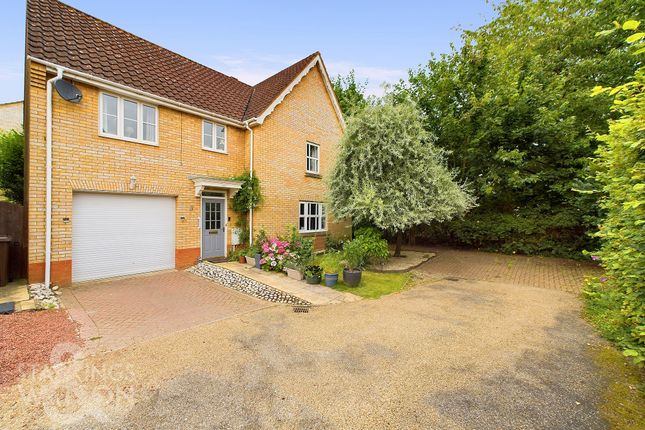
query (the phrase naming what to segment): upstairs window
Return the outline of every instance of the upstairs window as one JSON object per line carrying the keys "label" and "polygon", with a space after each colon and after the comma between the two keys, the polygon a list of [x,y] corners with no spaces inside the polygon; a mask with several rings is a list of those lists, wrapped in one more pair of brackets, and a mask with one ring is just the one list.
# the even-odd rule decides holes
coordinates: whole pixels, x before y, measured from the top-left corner
{"label": "upstairs window", "polygon": [[320,162],[319,160],[320,156],[320,152],[319,145],[307,141],[306,152],[306,172],[308,173],[319,174],[320,170]]}
{"label": "upstairs window", "polygon": [[102,92],[100,106],[100,135],[110,137],[136,142],[157,145],[157,125],[158,119],[156,107],[148,105],[128,99],[104,93]]}
{"label": "upstairs window", "polygon": [[207,150],[225,153],[227,150],[227,132],[225,126],[207,121],[203,121],[203,125],[202,148]]}
{"label": "upstairs window", "polygon": [[299,230],[301,233],[314,232],[321,232],[326,231],[326,211],[324,203],[312,202],[300,202],[299,217]]}

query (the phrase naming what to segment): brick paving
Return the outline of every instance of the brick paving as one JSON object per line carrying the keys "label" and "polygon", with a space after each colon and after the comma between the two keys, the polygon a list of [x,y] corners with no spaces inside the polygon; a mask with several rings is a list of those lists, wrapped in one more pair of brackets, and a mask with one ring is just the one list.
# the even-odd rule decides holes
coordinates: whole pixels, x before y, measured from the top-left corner
{"label": "brick paving", "polygon": [[559,290],[577,294],[581,290],[585,276],[590,275],[597,275],[602,272],[597,266],[589,263],[565,259],[534,256],[507,255],[473,250],[466,250],[435,246],[426,249],[433,252],[437,255],[417,269],[432,276],[451,277],[473,280],[479,280]]}
{"label": "brick paving", "polygon": [[88,347],[101,349],[118,349],[135,342],[160,336],[181,330],[263,308],[272,305],[230,290],[214,282],[183,271],[171,271],[104,281],[78,284],[63,290],[62,301],[72,317],[81,324],[81,337],[87,340]]}

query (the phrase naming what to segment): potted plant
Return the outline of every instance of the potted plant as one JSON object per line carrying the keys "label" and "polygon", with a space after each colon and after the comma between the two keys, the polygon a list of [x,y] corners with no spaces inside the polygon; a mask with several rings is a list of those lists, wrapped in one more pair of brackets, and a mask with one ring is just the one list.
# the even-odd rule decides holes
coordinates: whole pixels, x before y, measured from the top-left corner
{"label": "potted plant", "polygon": [[316,265],[310,265],[305,267],[304,273],[307,284],[320,284],[321,280],[322,268]]}
{"label": "potted plant", "polygon": [[290,261],[286,263],[284,267],[288,277],[295,279],[299,281],[303,279],[303,273],[300,266],[295,262],[291,261]]}
{"label": "potted plant", "polygon": [[338,276],[340,271],[342,267],[341,260],[341,254],[337,252],[333,252],[325,255],[322,259],[320,264],[323,269],[325,282],[325,286],[331,287],[335,286],[338,280]]}
{"label": "potted plant", "polygon": [[255,265],[255,253],[252,253],[252,255],[250,250],[245,256],[245,260],[248,266],[254,267]]}
{"label": "potted plant", "polygon": [[343,262],[344,266],[343,273],[343,280],[348,286],[353,287],[358,286],[361,280],[362,270],[366,263],[367,259],[366,253],[361,240],[352,240],[344,244],[343,255]]}
{"label": "potted plant", "polygon": [[260,249],[256,242],[247,250],[245,257],[246,262],[248,266],[255,267],[256,265],[256,255],[259,253]]}

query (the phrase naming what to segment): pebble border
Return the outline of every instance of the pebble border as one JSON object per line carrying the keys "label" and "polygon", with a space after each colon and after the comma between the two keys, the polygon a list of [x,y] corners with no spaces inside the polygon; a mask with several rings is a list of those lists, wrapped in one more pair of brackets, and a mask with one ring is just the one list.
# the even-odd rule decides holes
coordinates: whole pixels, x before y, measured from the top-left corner
{"label": "pebble border", "polygon": [[28,285],[28,290],[31,298],[34,298],[37,309],[60,309],[60,301],[58,295],[61,293],[58,291],[59,287],[55,286],[51,288],[44,285],[44,283],[36,283]]}
{"label": "pebble border", "polygon": [[217,282],[226,287],[237,291],[266,301],[284,304],[302,306],[310,306],[312,303],[269,286],[217,265],[207,262],[201,262],[185,270],[189,272]]}

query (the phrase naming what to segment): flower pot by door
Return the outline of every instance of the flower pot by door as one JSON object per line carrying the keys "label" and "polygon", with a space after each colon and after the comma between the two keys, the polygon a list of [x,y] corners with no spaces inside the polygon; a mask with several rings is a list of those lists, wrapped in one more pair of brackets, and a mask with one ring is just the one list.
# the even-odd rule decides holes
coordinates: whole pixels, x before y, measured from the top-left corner
{"label": "flower pot by door", "polygon": [[262,257],[259,253],[255,255],[255,267],[258,269],[262,269],[261,261]]}
{"label": "flower pot by door", "polygon": [[255,258],[250,256],[245,256],[246,262],[248,266],[254,267],[255,265]]}
{"label": "flower pot by door", "polygon": [[299,281],[303,279],[303,274],[299,270],[290,268],[286,268],[286,270],[288,277],[294,279],[299,280]]}
{"label": "flower pot by door", "polygon": [[352,270],[344,269],[343,272],[343,280],[348,286],[353,287],[357,287],[361,280],[362,271],[358,270]]}

